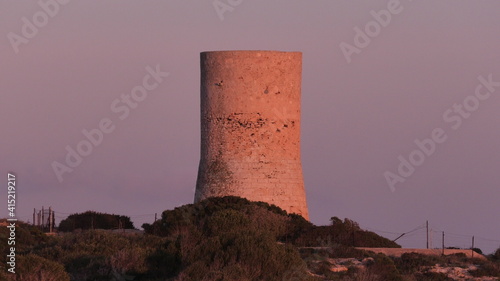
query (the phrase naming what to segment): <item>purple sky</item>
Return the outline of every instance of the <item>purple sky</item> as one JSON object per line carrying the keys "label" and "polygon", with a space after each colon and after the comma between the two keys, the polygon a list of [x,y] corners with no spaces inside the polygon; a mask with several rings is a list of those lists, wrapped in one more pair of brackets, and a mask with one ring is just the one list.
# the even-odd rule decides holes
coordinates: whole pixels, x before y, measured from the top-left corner
{"label": "purple sky", "polygon": [[[153,220],[154,213],[192,202],[199,158],[199,52],[215,50],[274,50],[303,51],[302,111],[302,158],[310,217],[314,224],[327,224],[332,216],[352,218],[364,228],[390,233],[380,233],[392,239],[429,221],[433,230],[447,232],[447,246],[469,247],[472,234],[476,236],[476,246],[489,253],[500,246],[500,170],[500,129],[500,86],[486,99],[487,87],[480,88],[481,100],[474,96],[480,77],[500,82],[500,35],[499,1],[411,1],[407,0],[355,1],[174,1],[69,1],[48,17],[36,1],[2,1],[0,5],[0,109],[1,130],[0,145],[0,171],[5,183],[7,171],[15,171],[18,177],[18,218],[31,220],[32,209],[51,206],[55,209],[58,221],[70,213],[94,210],[131,216],[137,226]],[[54,161],[65,164],[66,146],[74,148],[85,138],[81,131],[97,128],[103,118],[109,118],[114,128],[88,156],[59,182],[51,166]],[[392,192],[383,174],[388,171],[398,175],[399,155],[406,159],[418,147],[413,141],[428,138],[436,127],[443,130],[446,138],[405,181],[396,183]],[[169,74],[122,121],[110,105],[122,96],[143,83],[147,66],[157,67]],[[355,28],[365,29],[367,24],[373,38],[347,58],[340,47],[343,42],[355,47]],[[408,247],[425,247],[425,230],[421,229],[397,241]],[[394,12],[384,25],[376,24],[370,11],[388,10],[388,4]],[[464,119],[453,107],[465,101],[470,111]],[[36,31],[30,30],[23,19],[40,24]],[[433,246],[440,246],[440,233],[433,234]],[[2,216],[7,216],[6,201],[1,200]],[[442,117],[450,109],[447,120]]]}

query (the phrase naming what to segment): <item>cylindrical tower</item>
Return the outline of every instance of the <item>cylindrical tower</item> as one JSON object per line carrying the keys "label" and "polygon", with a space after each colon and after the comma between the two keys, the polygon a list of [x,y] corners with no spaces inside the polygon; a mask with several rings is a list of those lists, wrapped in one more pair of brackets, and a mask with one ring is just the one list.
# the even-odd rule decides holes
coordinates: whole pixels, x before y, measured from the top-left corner
{"label": "cylindrical tower", "polygon": [[201,53],[201,155],[195,197],[195,203],[208,197],[232,195],[246,198],[253,201],[263,201],[280,207],[290,213],[297,213],[308,219],[308,212],[304,187],[300,153],[300,107],[302,54],[298,52],[258,51],[216,51]]}

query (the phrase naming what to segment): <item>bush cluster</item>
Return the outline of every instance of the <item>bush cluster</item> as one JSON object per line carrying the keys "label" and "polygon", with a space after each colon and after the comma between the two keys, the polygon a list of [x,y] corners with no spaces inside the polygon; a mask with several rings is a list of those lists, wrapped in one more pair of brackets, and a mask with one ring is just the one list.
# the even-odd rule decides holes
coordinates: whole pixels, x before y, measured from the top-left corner
{"label": "bush cluster", "polygon": [[[442,274],[427,272],[426,268],[439,263],[459,266],[466,263],[479,265],[478,269],[471,273],[475,276],[500,276],[500,249],[491,257],[491,261],[470,260],[463,256],[435,257],[416,254],[405,254],[398,258],[389,258],[383,255],[359,250],[352,246],[375,247],[400,247],[396,243],[360,228],[358,224],[352,220],[333,217],[329,226],[315,226],[300,216],[287,213],[276,206],[261,202],[253,202],[237,197],[208,198],[196,204],[185,205],[162,213],[161,219],[151,224],[144,224],[145,235],[130,235],[103,230],[88,230],[69,232],[53,237],[47,236],[35,227],[21,223],[16,231],[17,275],[8,275],[2,267],[0,280],[17,281],[115,280],[220,281],[241,280],[245,281],[264,280],[280,281],[289,280],[313,281],[330,280],[450,280]],[[72,215],[61,224],[63,230],[89,228],[88,219],[92,216],[94,228],[115,228],[118,219],[124,228],[134,228],[128,217],[90,212]],[[331,272],[330,261],[336,258],[356,258],[363,261],[364,266],[349,266],[349,270],[341,273]],[[7,252],[7,243],[1,243],[0,248],[2,253],[1,261],[4,266]],[[0,239],[7,239],[7,228],[0,228]]]}
{"label": "bush cluster", "polygon": [[278,243],[280,239],[287,235],[291,221],[299,221],[303,224],[311,224],[298,216],[290,216],[275,206],[260,202],[255,203],[239,197],[209,198],[197,204],[187,205],[163,212],[160,220],[151,225],[143,225],[147,233],[168,238],[167,242],[158,252],[156,257],[162,260],[169,261],[169,267],[164,269],[163,276],[176,277],[180,280],[282,280],[288,272],[299,272],[306,276],[306,267],[296,248],[289,244]]}
{"label": "bush cluster", "polygon": [[66,219],[62,220],[59,225],[58,230],[62,232],[71,232],[78,229],[84,230],[95,229],[134,229],[133,223],[131,221],[129,217],[112,214],[108,214],[92,211],[88,211],[83,213],[69,215]]}
{"label": "bush cluster", "polygon": [[400,248],[401,246],[394,242],[386,238],[380,236],[373,232],[362,230],[356,222],[346,218],[343,221],[337,217],[331,217],[331,225],[325,226],[316,226],[312,225],[299,227],[292,242],[295,246],[311,246],[318,245],[319,240],[325,245],[333,246],[334,245],[343,245],[353,247],[375,247],[396,248]]}

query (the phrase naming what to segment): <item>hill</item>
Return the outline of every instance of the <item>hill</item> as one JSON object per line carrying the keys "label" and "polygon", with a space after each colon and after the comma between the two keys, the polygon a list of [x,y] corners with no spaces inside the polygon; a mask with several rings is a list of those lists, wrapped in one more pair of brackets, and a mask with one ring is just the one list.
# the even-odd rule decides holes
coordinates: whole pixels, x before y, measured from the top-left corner
{"label": "hill", "polygon": [[[6,254],[2,256],[2,268],[0,280],[59,280],[191,280],[195,281],[262,280],[299,280],[312,281],[337,280],[450,280],[443,271],[445,265],[461,266],[472,276],[500,276],[500,250],[486,262],[460,256],[444,257],[431,257],[415,254],[405,254],[400,257],[392,257],[361,250],[354,247],[371,247],[398,248],[397,244],[372,232],[362,230],[355,221],[332,217],[330,226],[315,226],[300,216],[287,213],[275,206],[260,202],[253,202],[237,197],[208,198],[196,204],[188,204],[162,213],[161,219],[151,224],[144,224],[145,235],[116,233],[102,230],[89,230],[63,234],[53,237],[46,236],[34,227],[24,224],[18,226],[16,279],[4,270]],[[5,228],[0,228],[0,238],[7,238],[8,233]],[[0,248],[2,253],[7,253],[7,243],[1,243]],[[436,268],[438,262],[442,267]]]}

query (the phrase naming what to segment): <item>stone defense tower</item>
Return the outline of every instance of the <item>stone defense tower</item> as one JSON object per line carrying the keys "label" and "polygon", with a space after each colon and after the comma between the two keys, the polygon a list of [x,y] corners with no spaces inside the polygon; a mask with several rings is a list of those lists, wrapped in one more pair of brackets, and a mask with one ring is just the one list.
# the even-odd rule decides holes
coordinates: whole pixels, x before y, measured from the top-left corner
{"label": "stone defense tower", "polygon": [[290,213],[297,213],[309,220],[304,186],[300,153],[300,107],[301,85],[302,52],[256,51],[215,51],[201,53],[201,155],[195,197],[195,203],[208,197],[232,195],[246,198],[253,201],[263,201],[280,207]]}

